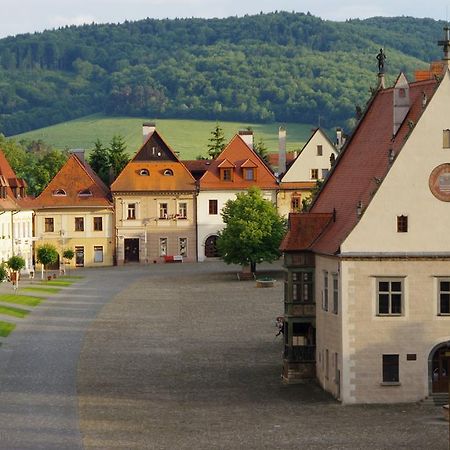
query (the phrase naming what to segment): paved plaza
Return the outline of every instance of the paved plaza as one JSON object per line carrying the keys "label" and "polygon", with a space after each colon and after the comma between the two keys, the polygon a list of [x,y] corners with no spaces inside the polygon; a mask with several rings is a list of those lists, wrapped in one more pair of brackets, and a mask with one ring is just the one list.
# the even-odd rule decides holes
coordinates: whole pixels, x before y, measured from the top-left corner
{"label": "paved plaza", "polygon": [[[448,449],[448,424],[442,420],[440,408],[418,404],[398,405],[342,406],[324,393],[314,383],[286,386],[280,381],[282,344],[280,337],[276,338],[275,317],[282,314],[283,285],[279,266],[261,265],[261,271],[273,274],[277,281],[274,288],[256,288],[254,281],[237,281],[235,268],[216,262],[199,264],[161,264],[77,271],[84,278],[45,301],[17,325],[16,331],[0,342],[0,449],[90,450],[191,449]],[[11,286],[1,285],[0,291],[8,290]]]}

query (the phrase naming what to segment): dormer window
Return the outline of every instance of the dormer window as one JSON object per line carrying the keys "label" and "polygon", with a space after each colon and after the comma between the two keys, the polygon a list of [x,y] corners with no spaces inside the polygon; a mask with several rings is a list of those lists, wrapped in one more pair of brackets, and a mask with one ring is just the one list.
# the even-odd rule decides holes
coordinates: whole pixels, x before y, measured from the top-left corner
{"label": "dormer window", "polygon": [[235,165],[229,161],[225,159],[218,166],[219,170],[220,180],[225,181],[233,181]]}
{"label": "dormer window", "polygon": [[139,175],[144,176],[149,176],[150,174],[149,170],[144,168],[142,169],[140,169],[139,174]]}
{"label": "dormer window", "polygon": [[165,169],[163,173],[165,177],[166,176],[173,176],[174,174],[172,169]]}
{"label": "dormer window", "polygon": [[224,181],[232,181],[232,169],[230,168],[225,168],[221,170],[221,179]]}
{"label": "dormer window", "polygon": [[245,168],[243,169],[244,173],[244,179],[247,181],[252,181],[256,179],[256,172],[255,168]]}
{"label": "dormer window", "polygon": [[89,189],[85,189],[81,191],[78,194],[79,197],[89,197],[93,195],[91,191]]}
{"label": "dormer window", "polygon": [[53,196],[67,196],[66,191],[62,189],[55,189],[57,190],[53,191]]}

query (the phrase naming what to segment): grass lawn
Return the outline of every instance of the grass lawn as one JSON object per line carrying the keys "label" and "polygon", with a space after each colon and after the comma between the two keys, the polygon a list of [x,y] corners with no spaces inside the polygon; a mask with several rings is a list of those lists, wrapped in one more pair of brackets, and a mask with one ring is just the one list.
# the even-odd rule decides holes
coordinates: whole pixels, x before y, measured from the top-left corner
{"label": "grass lawn", "polygon": [[33,307],[39,305],[43,299],[39,297],[22,295],[18,294],[0,294],[0,302],[17,304],[24,306],[29,306]]}
{"label": "grass lawn", "polygon": [[2,314],[20,318],[24,318],[31,311],[23,309],[19,308],[6,306],[0,305],[0,314]]}
{"label": "grass lawn", "polygon": [[[13,138],[40,139],[61,149],[68,148],[82,148],[89,150],[93,148],[94,141],[98,138],[105,144],[109,143],[114,134],[118,134],[124,137],[130,155],[134,155],[142,143],[142,123],[146,121],[155,121],[157,129],[172,149],[180,154],[180,159],[193,159],[200,154],[206,156],[208,141],[211,136],[211,132],[217,121],[174,119],[159,119],[128,117],[109,117],[100,114],[96,114],[14,136]],[[260,124],[219,121],[219,125],[223,128],[227,141],[240,130],[250,126],[254,130],[256,142],[262,137],[269,151],[278,152],[278,131],[279,125],[285,126],[287,130],[287,150],[299,150],[310,137],[313,126],[307,124],[285,123]]]}
{"label": "grass lawn", "polygon": [[15,326],[15,324],[3,321],[0,321],[0,336],[2,337],[6,337],[14,330]]}
{"label": "grass lawn", "polygon": [[57,293],[62,289],[55,287],[54,287],[34,286],[30,286],[30,287],[23,288],[22,291],[34,292],[43,293],[53,294]]}
{"label": "grass lawn", "polygon": [[61,280],[42,281],[40,284],[43,286],[47,285],[48,286],[59,286],[63,287],[65,286],[69,286],[73,284],[73,281],[67,280],[69,279],[63,280],[59,279]]}
{"label": "grass lawn", "polygon": [[70,280],[77,280],[85,278],[82,276],[74,276],[68,275],[64,275],[60,277],[59,278],[59,279]]}

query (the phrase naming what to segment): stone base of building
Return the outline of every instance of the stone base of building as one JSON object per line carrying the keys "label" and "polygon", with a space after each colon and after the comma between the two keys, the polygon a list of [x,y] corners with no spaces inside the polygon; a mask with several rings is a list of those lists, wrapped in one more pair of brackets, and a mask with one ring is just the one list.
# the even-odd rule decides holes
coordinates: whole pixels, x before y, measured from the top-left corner
{"label": "stone base of building", "polygon": [[316,379],[315,362],[295,362],[284,360],[283,363],[283,368],[282,377],[283,381],[290,384],[299,383],[303,381]]}

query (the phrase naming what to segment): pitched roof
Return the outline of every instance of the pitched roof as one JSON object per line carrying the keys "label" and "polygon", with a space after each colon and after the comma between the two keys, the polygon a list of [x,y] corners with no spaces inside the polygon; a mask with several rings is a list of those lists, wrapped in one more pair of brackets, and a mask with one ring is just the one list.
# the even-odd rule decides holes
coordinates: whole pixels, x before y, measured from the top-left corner
{"label": "pitched roof", "polygon": [[[377,91],[369,104],[363,117],[344,147],[337,159],[336,163],[310,210],[311,214],[335,213],[335,221],[331,222],[312,246],[313,250],[319,253],[334,254],[338,252],[341,244],[358,222],[357,207],[360,201],[364,209],[369,204],[381,180],[385,177],[390,168],[389,157],[390,149],[396,155],[400,152],[411,131],[410,126],[417,123],[424,109],[422,105],[423,93],[428,97],[428,103],[434,93],[438,83],[435,79],[411,83],[409,87],[410,103],[410,108],[397,133],[393,137],[393,103],[394,89],[392,88]],[[297,234],[308,233],[306,218],[293,226],[290,233]]]}
{"label": "pitched roof", "polygon": [[111,185],[111,190],[116,192],[121,191],[131,191],[135,192],[154,191],[194,191],[196,188],[194,178],[188,170],[162,138],[157,131],[153,131],[131,161],[127,165]]}
{"label": "pitched roof", "polygon": [[[247,189],[252,186],[256,186],[262,189],[275,189],[278,187],[276,179],[270,170],[255,151],[249,147],[239,135],[235,135],[216,159],[210,161],[210,164],[205,173],[200,179],[200,189],[225,190],[240,190]],[[220,168],[234,168],[234,172],[233,181],[223,181],[220,177]],[[245,180],[243,170],[241,170],[246,167],[253,167],[257,169],[256,180]],[[249,166],[248,159],[253,162],[255,166]]]}
{"label": "pitched roof", "polygon": [[113,207],[109,197],[109,191],[106,186],[94,172],[87,162],[80,160],[76,155],[72,154],[61,169],[50,182],[40,195],[35,200],[36,208],[53,208],[76,207]]}
{"label": "pitched roof", "polygon": [[30,203],[32,199],[26,196],[15,195],[13,188],[26,188],[26,184],[25,180],[18,178],[14,171],[7,160],[2,150],[0,148],[0,186],[6,189],[6,198],[0,198],[0,209],[7,210],[30,209]]}

